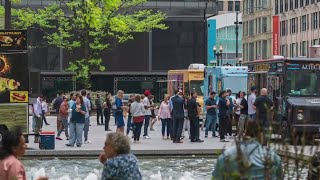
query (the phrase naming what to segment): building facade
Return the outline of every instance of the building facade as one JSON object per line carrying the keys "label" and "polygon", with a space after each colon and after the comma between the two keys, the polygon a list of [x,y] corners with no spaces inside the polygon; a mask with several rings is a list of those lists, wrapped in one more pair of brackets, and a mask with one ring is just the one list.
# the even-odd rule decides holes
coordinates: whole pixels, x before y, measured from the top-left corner
{"label": "building facade", "polygon": [[319,45],[320,31],[320,0],[282,0],[275,0],[274,14],[280,17],[280,52],[282,56],[287,57],[309,57],[310,53],[308,48],[313,45]]}

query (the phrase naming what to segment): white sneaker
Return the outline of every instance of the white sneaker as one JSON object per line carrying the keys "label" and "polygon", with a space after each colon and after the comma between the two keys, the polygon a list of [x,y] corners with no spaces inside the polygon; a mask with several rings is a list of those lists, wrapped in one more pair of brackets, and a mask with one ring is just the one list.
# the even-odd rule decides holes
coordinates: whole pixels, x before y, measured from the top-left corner
{"label": "white sneaker", "polygon": [[145,136],[142,138],[146,139],[150,139],[150,137],[149,136]]}
{"label": "white sneaker", "polygon": [[85,144],[90,144],[92,142],[88,140],[83,143]]}

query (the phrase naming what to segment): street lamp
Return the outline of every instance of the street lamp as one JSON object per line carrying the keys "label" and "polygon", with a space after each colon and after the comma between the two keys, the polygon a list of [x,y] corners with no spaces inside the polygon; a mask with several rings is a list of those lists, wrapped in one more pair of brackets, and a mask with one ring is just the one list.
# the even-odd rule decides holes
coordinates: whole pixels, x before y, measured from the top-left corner
{"label": "street lamp", "polygon": [[222,56],[223,48],[220,44],[219,50],[218,52],[216,46],[213,47],[214,55],[217,56],[217,66],[219,66],[219,61],[220,58],[218,57],[221,57],[221,64],[220,65],[222,65]]}

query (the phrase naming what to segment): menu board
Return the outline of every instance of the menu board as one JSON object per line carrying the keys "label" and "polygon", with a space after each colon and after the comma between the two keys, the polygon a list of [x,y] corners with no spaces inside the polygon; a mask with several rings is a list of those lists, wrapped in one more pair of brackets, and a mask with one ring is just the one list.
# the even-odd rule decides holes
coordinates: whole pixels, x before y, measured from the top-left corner
{"label": "menu board", "polygon": [[22,51],[27,50],[27,31],[25,30],[0,30],[0,51]]}
{"label": "menu board", "polygon": [[16,53],[0,53],[0,103],[28,103],[28,91],[29,87],[28,74],[29,76],[28,69],[28,57],[26,52]]}

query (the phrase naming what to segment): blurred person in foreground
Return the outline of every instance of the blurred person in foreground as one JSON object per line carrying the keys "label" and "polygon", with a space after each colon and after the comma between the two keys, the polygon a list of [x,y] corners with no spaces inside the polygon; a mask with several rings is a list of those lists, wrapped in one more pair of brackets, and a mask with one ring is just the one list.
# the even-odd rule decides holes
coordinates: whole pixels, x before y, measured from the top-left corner
{"label": "blurred person in foreground", "polygon": [[130,143],[128,138],[122,133],[111,133],[107,134],[107,138],[103,148],[104,152],[100,155],[99,159],[102,164],[104,164],[103,172],[102,173],[101,180],[141,180],[142,178],[139,168],[137,159],[134,155],[130,153]]}
{"label": "blurred person in foreground", "polygon": [[[25,169],[23,165],[19,160],[25,153],[27,146],[25,142],[25,139],[20,128],[16,128],[12,131],[8,131],[4,133],[2,141],[2,146],[0,149],[0,179],[3,180],[25,180],[27,179]],[[46,177],[40,177],[35,180],[48,180],[48,178]]]}
{"label": "blurred person in foreground", "polygon": [[275,150],[271,150],[267,147],[265,147],[256,140],[259,135],[259,129],[255,127],[257,127],[256,122],[249,121],[247,125],[247,130],[245,136],[239,141],[234,145],[228,148],[218,157],[216,165],[214,170],[212,173],[212,179],[248,179],[265,180],[263,179],[281,180],[283,179],[282,172],[282,162],[280,156],[276,154]]}

